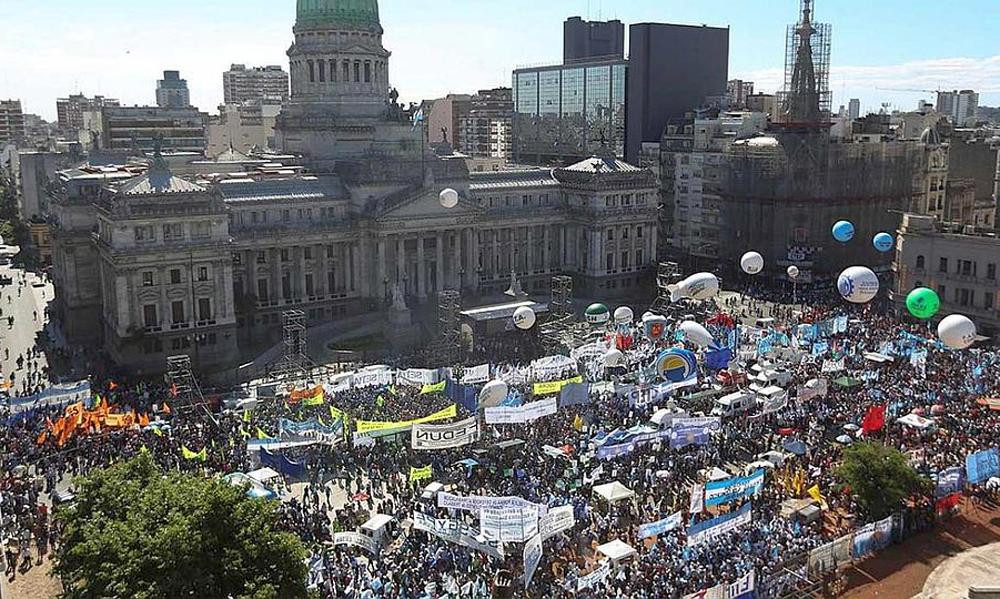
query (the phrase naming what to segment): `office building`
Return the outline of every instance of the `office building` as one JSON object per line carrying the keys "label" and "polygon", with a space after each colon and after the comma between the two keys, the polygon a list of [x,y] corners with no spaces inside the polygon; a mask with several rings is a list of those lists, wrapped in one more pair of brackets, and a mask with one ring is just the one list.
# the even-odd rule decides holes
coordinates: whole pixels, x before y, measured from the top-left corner
{"label": "office building", "polygon": [[745,81],[738,79],[727,81],[727,108],[731,110],[739,110],[746,109],[749,97],[753,95],[754,91],[754,83],[749,81]]}
{"label": "office building", "polygon": [[502,165],[508,163],[511,158],[513,115],[513,94],[511,88],[496,88],[487,90],[481,90],[472,97],[468,113],[459,122],[458,137],[458,150],[464,154],[474,158],[493,158],[501,160]]}
{"label": "office building", "polygon": [[206,128],[206,156],[215,157],[230,150],[243,154],[275,148],[275,127],[281,104],[267,104],[252,100],[237,104],[224,104],[219,107],[220,114],[209,117]]}
{"label": "office building", "polygon": [[628,111],[626,132],[627,146],[625,154],[627,162],[636,163],[642,143],[659,141],[669,120],[683,117],[687,112],[699,107],[710,97],[726,96],[729,55],[729,28],[721,28],[654,23],[631,24],[629,39]]}
{"label": "office building", "polygon": [[457,145],[457,137],[460,126],[461,120],[467,116],[471,107],[472,96],[468,94],[450,94],[445,97],[429,101],[430,108],[429,113],[425,113],[427,134],[427,141],[431,144],[449,143],[454,149]]}
{"label": "office building", "polygon": [[979,94],[972,90],[938,91],[937,96],[936,111],[948,117],[956,127],[969,127],[975,125],[977,117],[979,102]]}
{"label": "office building", "polygon": [[624,25],[619,19],[605,22],[599,21],[584,21],[581,17],[575,16],[567,19],[564,24],[564,64],[597,59],[609,59],[620,60],[624,59],[624,48],[625,32]]}
{"label": "office building", "polygon": [[65,98],[56,99],[58,128],[64,135],[76,139],[81,131],[87,131],[86,113],[100,112],[104,106],[114,107],[121,105],[117,99],[103,97],[99,95],[89,98],[82,94],[73,94]]}
{"label": "office building", "polygon": [[223,73],[224,104],[241,104],[248,101],[253,101],[279,104],[288,99],[289,91],[289,82],[288,75],[281,66],[275,65],[248,68],[242,64],[232,64],[230,70]]}
{"label": "office building", "polygon": [[172,152],[204,152],[206,148],[206,127],[208,115],[193,108],[170,108],[139,106],[126,107],[106,107],[102,109],[102,148],[109,150],[140,150],[149,154],[154,150],[156,136],[162,136],[162,150]]}
{"label": "office building", "polygon": [[848,109],[848,116],[850,120],[857,120],[860,116],[860,100],[856,98],[852,98],[849,102]]}
{"label": "office building", "polygon": [[777,109],[778,103],[776,94],[756,93],[747,97],[747,111],[752,112],[757,112],[767,114],[769,118],[775,118],[777,115]]}
{"label": "office building", "polygon": [[190,106],[190,94],[187,85],[187,81],[180,78],[179,71],[174,71],[168,70],[163,72],[163,79],[157,81],[156,96],[157,107],[166,108],[186,108]]}
{"label": "office building", "polygon": [[12,142],[16,143],[25,139],[26,132],[24,116],[20,100],[0,100],[0,144]]}

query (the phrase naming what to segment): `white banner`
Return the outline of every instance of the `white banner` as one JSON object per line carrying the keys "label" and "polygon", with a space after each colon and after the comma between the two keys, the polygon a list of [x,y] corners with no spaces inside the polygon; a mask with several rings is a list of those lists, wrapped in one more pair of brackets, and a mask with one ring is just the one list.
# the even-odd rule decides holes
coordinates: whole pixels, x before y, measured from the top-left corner
{"label": "white banner", "polygon": [[508,508],[506,509],[483,509],[480,513],[480,532],[487,540],[506,542],[522,542],[537,535],[539,531],[539,520],[537,508]]}
{"label": "white banner", "polygon": [[446,541],[476,550],[502,560],[504,556],[502,543],[490,541],[480,541],[480,531],[474,527],[461,521],[443,518],[434,518],[420,512],[413,512],[413,529],[430,533]]}
{"label": "white banner", "polygon": [[391,385],[393,381],[392,372],[389,370],[377,370],[375,371],[365,371],[355,373],[352,377],[352,386],[355,388],[363,388],[377,386],[387,386]]}
{"label": "white banner", "polygon": [[830,360],[824,360],[821,369],[821,373],[833,373],[841,371],[845,369],[845,360],[846,359],[842,358],[836,361]]}
{"label": "white banner", "polygon": [[739,510],[690,527],[687,536],[687,545],[693,546],[716,538],[752,522],[752,511],[751,504],[747,503]]}
{"label": "white banner", "polygon": [[540,516],[548,512],[547,506],[530,502],[522,498],[510,496],[502,497],[493,497],[476,495],[463,497],[440,491],[437,495],[437,507],[478,512],[484,509],[531,508],[537,510]]}
{"label": "white banner", "polygon": [[479,384],[487,382],[490,376],[490,364],[483,364],[465,370],[460,381],[463,384]]}
{"label": "white banner", "polygon": [[690,498],[689,513],[694,514],[701,513],[703,509],[704,497],[704,484],[695,484],[692,489]]}
{"label": "white banner", "polygon": [[411,448],[421,450],[434,450],[460,447],[474,442],[478,437],[478,424],[476,418],[472,417],[452,424],[443,425],[423,424],[414,424],[411,430]]}
{"label": "white banner", "polygon": [[684,596],[683,599],[748,599],[752,597],[755,590],[755,571],[751,571],[739,579],[735,582],[728,585],[720,584],[713,587]]}
{"label": "white banner", "polygon": [[371,447],[375,445],[375,439],[366,433],[354,432],[352,439],[352,444],[354,448],[363,447]]}
{"label": "white banner", "polygon": [[590,573],[577,579],[577,592],[587,588],[593,588],[605,580],[611,574],[611,559],[605,559],[596,570]]}
{"label": "white banner", "polygon": [[788,403],[787,394],[781,394],[776,397],[769,398],[764,401],[762,408],[762,414],[769,414],[778,412],[784,409]]}
{"label": "white banner", "polygon": [[333,545],[336,546],[346,545],[358,547],[373,555],[378,555],[380,552],[380,548],[377,542],[372,538],[360,533],[354,532],[340,532],[333,535]]}
{"label": "white banner", "polygon": [[543,542],[553,536],[574,527],[576,523],[574,513],[573,505],[565,505],[550,509],[547,514],[540,517],[538,521],[538,530]]}
{"label": "white banner", "polygon": [[433,384],[438,382],[438,371],[433,369],[408,368],[410,369],[398,371],[397,381],[415,386],[421,386],[427,384]]}
{"label": "white banner", "polygon": [[520,424],[530,422],[542,417],[555,414],[558,408],[558,402],[556,398],[550,398],[538,401],[515,407],[493,407],[485,408],[485,421],[489,424]]}
{"label": "white banner", "polygon": [[537,534],[528,540],[524,547],[523,556],[524,584],[526,589],[529,587],[542,555],[542,538]]}
{"label": "white banner", "polygon": [[74,383],[56,384],[36,394],[25,397],[14,398],[9,401],[10,412],[13,414],[41,407],[66,405],[87,400],[91,394],[91,387],[88,379]]}

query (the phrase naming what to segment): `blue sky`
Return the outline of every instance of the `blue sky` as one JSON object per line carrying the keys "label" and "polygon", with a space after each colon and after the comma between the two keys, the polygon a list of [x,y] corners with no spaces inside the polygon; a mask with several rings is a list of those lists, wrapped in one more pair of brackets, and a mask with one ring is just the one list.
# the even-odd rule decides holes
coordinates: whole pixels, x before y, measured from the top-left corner
{"label": "blue sky", "polygon": [[[22,98],[26,110],[54,119],[55,98],[76,91],[118,97],[128,104],[153,103],[155,82],[163,69],[178,69],[189,82],[194,104],[211,113],[222,99],[221,74],[232,63],[287,65],[284,53],[291,42],[295,0],[0,0],[0,14],[5,15],[5,34],[0,39],[0,98]],[[393,52],[389,76],[406,101],[509,84],[512,67],[561,60],[563,19],[572,15],[621,19],[626,23],[653,21],[730,27],[730,76],[757,81],[758,91],[775,91],[780,84],[786,25],[797,17],[798,0],[729,0],[713,2],[680,0],[380,0],[386,47]],[[996,0],[818,0],[817,19],[833,24],[832,85],[835,106],[859,96],[865,109],[877,109],[882,101],[904,109],[913,108],[922,97],[933,101],[932,93],[885,91],[876,88],[921,89],[973,88],[981,92],[983,104],[1000,106],[1000,9]]]}

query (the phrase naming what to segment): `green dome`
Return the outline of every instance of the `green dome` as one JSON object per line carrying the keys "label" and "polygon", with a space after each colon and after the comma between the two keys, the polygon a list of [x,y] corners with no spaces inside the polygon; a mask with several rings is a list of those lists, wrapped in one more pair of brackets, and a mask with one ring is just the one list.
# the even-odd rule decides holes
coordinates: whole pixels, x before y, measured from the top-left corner
{"label": "green dome", "polygon": [[378,4],[377,0],[297,0],[297,12],[296,25],[307,27],[328,27],[352,29],[368,29],[380,27]]}

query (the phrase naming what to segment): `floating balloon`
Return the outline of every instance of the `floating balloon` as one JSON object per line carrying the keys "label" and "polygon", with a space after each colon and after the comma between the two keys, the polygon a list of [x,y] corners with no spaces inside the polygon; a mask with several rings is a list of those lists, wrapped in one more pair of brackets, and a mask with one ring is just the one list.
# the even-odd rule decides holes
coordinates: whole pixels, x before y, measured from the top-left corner
{"label": "floating balloon", "polygon": [[667,380],[674,382],[681,382],[689,379],[697,373],[697,362],[695,354],[688,350],[676,348],[672,348],[664,351],[658,356],[654,365],[655,372]]}
{"label": "floating balloon", "polygon": [[662,338],[666,332],[667,324],[667,320],[664,316],[648,313],[642,318],[643,329],[647,337],[654,342]]}
{"label": "floating balloon", "polygon": [[536,321],[536,314],[529,306],[521,306],[516,309],[513,315],[513,320],[514,324],[518,329],[525,330],[532,328]]}
{"label": "floating balloon", "polygon": [[850,221],[842,220],[835,223],[832,229],[833,237],[838,241],[844,243],[848,242],[854,237],[855,231],[854,225]]}
{"label": "floating balloon", "polygon": [[459,196],[458,192],[450,188],[446,188],[441,191],[439,196],[440,204],[445,208],[450,209],[456,207],[459,200]]}
{"label": "floating balloon", "polygon": [[752,251],[744,254],[740,261],[741,270],[750,275],[755,275],[761,272],[764,267],[764,260],[761,254]]}
{"label": "floating balloon", "polygon": [[958,350],[965,349],[971,346],[976,340],[977,332],[975,324],[968,318],[962,315],[954,314],[946,317],[938,324],[937,331],[939,338],[947,347]]}
{"label": "floating balloon", "polygon": [[800,272],[798,267],[794,265],[789,265],[786,271],[787,276],[791,279],[795,279],[799,276]]}
{"label": "floating balloon", "polygon": [[593,303],[585,310],[585,316],[588,323],[593,324],[602,324],[608,322],[611,316],[608,307],[601,303]]}
{"label": "floating balloon", "polygon": [[873,245],[877,251],[884,253],[892,250],[895,242],[893,236],[885,232],[880,232],[873,237]]}
{"label": "floating balloon", "polygon": [[678,326],[688,340],[702,348],[709,347],[714,345],[714,340],[711,334],[705,327],[698,323],[693,321],[684,321]]}
{"label": "floating balloon", "polygon": [[926,320],[931,318],[938,313],[941,303],[940,297],[934,290],[924,287],[919,287],[912,290],[906,297],[906,306],[911,315],[917,318]]}
{"label": "floating balloon", "polygon": [[605,366],[609,368],[620,366],[624,360],[624,354],[618,349],[613,348],[606,352],[603,357]]}
{"label": "floating balloon", "polygon": [[854,266],[846,269],[839,276],[837,286],[842,297],[852,303],[862,304],[871,301],[877,294],[879,290],[879,281],[877,275],[867,267],[859,266]]}
{"label": "floating balloon", "polygon": [[479,407],[494,407],[500,404],[507,396],[509,391],[508,384],[504,381],[500,379],[496,379],[487,383],[480,391],[478,398]]}
{"label": "floating balloon", "polygon": [[700,301],[709,299],[715,296],[719,290],[719,280],[713,273],[703,272],[689,276],[678,284],[668,286],[671,296],[671,301],[676,301],[682,298],[687,298]]}
{"label": "floating balloon", "polygon": [[614,312],[614,321],[618,324],[631,324],[634,320],[634,312],[629,306],[619,306]]}

